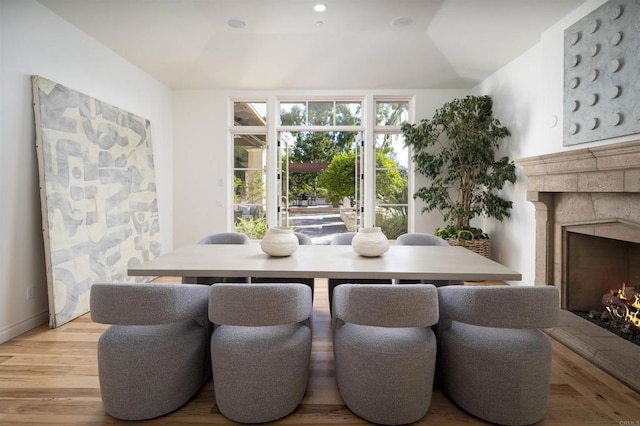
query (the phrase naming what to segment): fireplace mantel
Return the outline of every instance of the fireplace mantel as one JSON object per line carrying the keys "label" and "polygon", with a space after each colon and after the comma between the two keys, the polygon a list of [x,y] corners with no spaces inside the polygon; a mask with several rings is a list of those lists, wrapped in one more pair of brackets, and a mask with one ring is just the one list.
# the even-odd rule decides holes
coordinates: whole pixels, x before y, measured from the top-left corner
{"label": "fireplace mantel", "polygon": [[603,146],[525,158],[516,161],[522,166],[527,177],[527,187],[531,201],[537,201],[535,193],[546,192],[640,192],[640,140],[627,143]]}
{"label": "fireplace mantel", "polygon": [[620,232],[628,227],[640,229],[640,145],[640,140],[630,142],[582,149],[525,158],[517,160],[527,177],[527,199],[536,206],[536,257],[535,284],[554,284],[562,290],[565,281],[562,268],[566,239],[563,234],[569,229],[579,229],[581,233],[597,235],[608,232]]}

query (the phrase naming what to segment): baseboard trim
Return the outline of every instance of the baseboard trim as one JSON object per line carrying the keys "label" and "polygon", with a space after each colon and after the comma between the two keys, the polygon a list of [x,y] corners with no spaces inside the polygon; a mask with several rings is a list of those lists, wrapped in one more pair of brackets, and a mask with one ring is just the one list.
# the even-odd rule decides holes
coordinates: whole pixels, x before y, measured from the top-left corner
{"label": "baseboard trim", "polygon": [[0,344],[1,344],[28,331],[32,329],[48,322],[48,310],[45,310],[26,319],[13,324],[0,330]]}

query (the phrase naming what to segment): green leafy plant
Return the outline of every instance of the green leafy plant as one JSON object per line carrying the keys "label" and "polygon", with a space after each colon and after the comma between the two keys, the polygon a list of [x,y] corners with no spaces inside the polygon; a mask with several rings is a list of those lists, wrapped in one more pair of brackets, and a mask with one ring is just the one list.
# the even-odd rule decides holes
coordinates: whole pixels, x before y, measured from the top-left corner
{"label": "green leafy plant", "polygon": [[489,238],[487,234],[483,232],[483,230],[479,228],[473,227],[464,228],[465,231],[469,231],[471,234],[466,232],[460,233],[461,229],[449,225],[443,228],[436,228],[434,231],[434,235],[438,236],[444,239],[455,239],[459,238],[464,241],[470,240],[472,237],[476,239],[484,239]]}
{"label": "green leafy plant", "polygon": [[376,211],[375,225],[380,227],[384,235],[389,239],[395,239],[402,234],[407,233],[407,224],[408,226],[406,207],[400,207],[398,208],[393,208]]}
{"label": "green leafy plant", "polygon": [[329,165],[320,175],[319,180],[319,185],[327,190],[327,200],[333,202],[340,201],[346,197],[353,197],[355,194],[355,164],[356,160],[354,151],[344,153],[340,153],[334,156]]}
{"label": "green leafy plant", "polygon": [[240,217],[236,219],[236,222],[234,227],[234,231],[246,234],[250,239],[262,239],[266,233],[267,229],[266,216],[261,216],[259,217],[252,217],[244,218]]}
{"label": "green leafy plant", "polygon": [[[320,174],[319,181],[319,185],[327,190],[327,200],[332,201],[341,201],[344,197],[353,198],[355,194],[356,157],[355,152],[351,151],[346,153],[342,153],[335,155],[327,168]],[[403,177],[400,171],[393,169],[398,166],[396,162],[381,151],[376,151],[376,168],[383,169],[390,169],[378,172],[376,176],[376,196],[378,200],[388,203],[397,202],[398,199],[402,198],[402,194],[406,193],[407,179]]]}
{"label": "green leafy plant", "polygon": [[[501,140],[510,135],[510,131],[492,116],[492,99],[488,96],[469,96],[446,103],[436,111],[431,119],[425,119],[417,124],[404,123],[402,127],[406,145],[411,146],[416,170],[430,180],[429,186],[419,188],[413,196],[426,202],[423,211],[440,210],[448,226],[440,233],[457,235],[463,229],[474,231],[469,224],[471,219],[479,215],[494,218],[500,221],[509,216],[512,203],[496,194],[507,182],[515,183],[516,179],[515,165],[507,156],[495,159],[495,153],[499,146]],[[487,237],[480,229],[479,238]]]}

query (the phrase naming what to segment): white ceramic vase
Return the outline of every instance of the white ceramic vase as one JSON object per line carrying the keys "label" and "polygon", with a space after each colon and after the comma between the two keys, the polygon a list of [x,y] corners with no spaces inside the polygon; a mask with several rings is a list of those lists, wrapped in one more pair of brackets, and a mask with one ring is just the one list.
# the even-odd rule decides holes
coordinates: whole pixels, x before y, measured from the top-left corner
{"label": "white ceramic vase", "polygon": [[289,256],[297,250],[299,242],[297,237],[293,234],[293,228],[289,227],[273,227],[268,229],[266,234],[261,241],[261,249],[267,254],[271,256],[280,257]]}
{"label": "white ceramic vase", "polygon": [[362,256],[369,257],[373,257],[380,256],[386,252],[389,248],[389,242],[386,236],[382,232],[380,227],[372,227],[370,228],[361,228],[357,234],[354,237],[352,241],[352,246],[355,252]]}

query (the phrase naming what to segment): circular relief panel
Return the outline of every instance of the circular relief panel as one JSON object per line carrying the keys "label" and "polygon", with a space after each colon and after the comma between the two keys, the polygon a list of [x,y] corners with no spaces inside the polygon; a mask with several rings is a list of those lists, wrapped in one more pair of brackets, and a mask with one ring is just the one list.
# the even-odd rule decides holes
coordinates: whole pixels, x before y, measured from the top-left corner
{"label": "circular relief panel", "polygon": [[600,47],[599,44],[596,43],[589,48],[589,53],[591,57],[592,57],[596,56],[599,52],[600,51]]}
{"label": "circular relief panel", "polygon": [[569,36],[569,41],[571,45],[573,45],[577,44],[581,37],[581,33],[580,31],[576,31]]}
{"label": "circular relief panel", "polygon": [[580,64],[581,59],[580,55],[574,55],[571,59],[571,64],[574,68],[575,67]]}
{"label": "circular relief panel", "polygon": [[590,106],[593,106],[597,104],[599,99],[599,98],[598,94],[591,94],[590,96],[589,94],[587,101]]}
{"label": "circular relief panel", "polygon": [[569,129],[570,134],[574,135],[578,133],[580,128],[579,124],[575,123],[572,123]]}
{"label": "circular relief panel", "polygon": [[569,106],[571,112],[573,112],[577,111],[580,107],[580,102],[576,100],[573,101],[572,100]]}
{"label": "circular relief panel", "polygon": [[588,76],[589,81],[593,82],[598,79],[599,73],[597,69],[594,69],[589,72],[587,78]]}
{"label": "circular relief panel", "polygon": [[599,123],[599,119],[597,118],[590,118],[587,123],[587,127],[592,130],[596,129],[598,127]]}
{"label": "circular relief panel", "polygon": [[599,20],[595,19],[591,21],[588,24],[587,28],[589,32],[593,34],[594,33],[599,29],[600,23],[599,25]]}
{"label": "circular relief panel", "polygon": [[622,15],[623,11],[623,7],[620,5],[615,5],[610,8],[609,15],[610,19],[613,20],[617,19]]}
{"label": "circular relief panel", "polygon": [[613,113],[607,117],[607,124],[610,126],[617,126],[621,124],[623,118],[622,114],[618,113]]}
{"label": "circular relief panel", "polygon": [[608,65],[607,64],[607,68],[610,73],[614,73],[620,70],[620,69],[622,65],[621,61],[617,59],[613,59],[615,60],[610,61]]}
{"label": "circular relief panel", "polygon": [[578,87],[580,83],[580,79],[578,77],[574,77],[576,78],[571,79],[569,84],[570,86],[570,88],[574,89]]}
{"label": "circular relief panel", "polygon": [[610,99],[614,99],[620,96],[622,90],[621,87],[616,85],[616,86],[609,87],[607,90],[607,94]]}
{"label": "circular relief panel", "polygon": [[616,46],[622,41],[623,37],[623,33],[621,32],[617,32],[613,33],[610,39],[610,43],[612,46]]}

